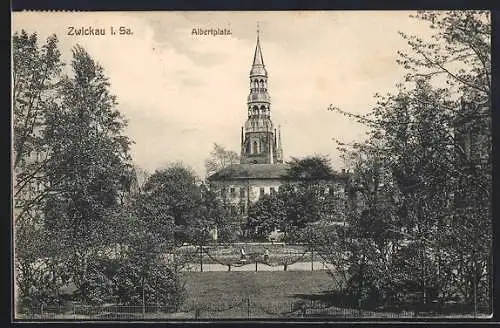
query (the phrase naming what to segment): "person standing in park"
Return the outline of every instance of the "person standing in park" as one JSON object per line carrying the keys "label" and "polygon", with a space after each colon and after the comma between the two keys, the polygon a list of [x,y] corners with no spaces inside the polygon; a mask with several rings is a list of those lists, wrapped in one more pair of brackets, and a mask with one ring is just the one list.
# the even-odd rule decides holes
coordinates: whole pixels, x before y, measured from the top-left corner
{"label": "person standing in park", "polygon": [[240,261],[246,261],[246,254],[244,249],[243,246],[240,250],[240,252],[241,256]]}
{"label": "person standing in park", "polygon": [[264,254],[264,262],[267,263],[268,263],[269,259],[269,251],[266,247]]}

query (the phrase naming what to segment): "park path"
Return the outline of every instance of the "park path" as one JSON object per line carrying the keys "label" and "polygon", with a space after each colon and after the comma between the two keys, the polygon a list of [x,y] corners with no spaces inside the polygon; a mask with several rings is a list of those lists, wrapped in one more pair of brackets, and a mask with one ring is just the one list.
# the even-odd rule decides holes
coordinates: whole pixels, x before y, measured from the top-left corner
{"label": "park path", "polygon": [[[287,265],[287,271],[319,271],[328,269],[329,265],[319,261],[313,261],[311,264],[311,261],[306,261],[302,262],[297,262],[293,264]],[[203,272],[209,272],[228,271],[228,266],[215,263],[203,263]],[[284,271],[284,266],[282,265],[270,266],[265,264],[259,263],[257,265],[257,271]],[[255,262],[251,262],[242,266],[231,266],[231,271],[256,271],[256,266]],[[191,263],[184,269],[181,271],[192,272],[201,272],[200,267],[201,267],[199,263]]]}

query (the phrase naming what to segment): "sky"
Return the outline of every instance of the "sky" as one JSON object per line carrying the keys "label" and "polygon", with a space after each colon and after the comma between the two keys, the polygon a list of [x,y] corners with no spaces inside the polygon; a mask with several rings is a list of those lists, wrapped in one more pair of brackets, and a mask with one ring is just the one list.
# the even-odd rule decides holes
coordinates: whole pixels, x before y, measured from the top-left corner
{"label": "sky", "polygon": [[[258,25],[263,56],[268,74],[268,82],[271,99],[271,117],[275,126],[280,126],[285,160],[312,155],[325,155],[330,158],[334,169],[339,170],[345,166],[338,153],[334,139],[350,142],[363,139],[366,132],[363,126],[327,109],[332,104],[347,111],[360,114],[367,113],[375,104],[374,94],[392,91],[396,83],[402,81],[404,71],[396,62],[398,50],[408,50],[408,46],[398,33],[400,31],[425,37],[429,35],[429,27],[424,23],[409,17],[410,11],[301,11],[295,12],[14,12],[12,18],[12,32],[23,30],[37,32],[42,43],[51,34],[57,35],[63,60],[69,64],[71,57],[71,49],[77,44],[84,47],[103,68],[110,80],[112,93],[116,95],[119,103],[118,110],[129,120],[125,133],[134,141],[131,150],[133,160],[138,166],[151,172],[172,162],[181,161],[193,168],[201,178],[205,175],[204,163],[215,142],[239,153],[241,128],[247,117],[246,101],[249,91],[249,73],[254,53]],[[90,27],[106,29],[106,35],[83,36],[67,35],[71,26],[76,29]],[[231,35],[193,35],[192,30],[198,28],[207,29],[214,28],[231,30]],[[118,30],[121,25],[133,32],[125,35],[111,35],[110,28]]]}

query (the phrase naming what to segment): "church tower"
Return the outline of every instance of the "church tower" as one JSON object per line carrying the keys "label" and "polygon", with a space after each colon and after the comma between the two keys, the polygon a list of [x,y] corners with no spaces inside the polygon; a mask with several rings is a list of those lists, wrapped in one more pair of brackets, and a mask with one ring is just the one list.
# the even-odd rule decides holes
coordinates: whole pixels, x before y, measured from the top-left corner
{"label": "church tower", "polygon": [[257,41],[252,66],[250,72],[250,92],[247,101],[248,118],[241,132],[241,164],[268,164],[283,163],[283,154],[282,154],[280,133],[275,129],[271,120],[271,100],[268,91],[268,74],[265,67],[259,37],[259,32],[257,29]]}

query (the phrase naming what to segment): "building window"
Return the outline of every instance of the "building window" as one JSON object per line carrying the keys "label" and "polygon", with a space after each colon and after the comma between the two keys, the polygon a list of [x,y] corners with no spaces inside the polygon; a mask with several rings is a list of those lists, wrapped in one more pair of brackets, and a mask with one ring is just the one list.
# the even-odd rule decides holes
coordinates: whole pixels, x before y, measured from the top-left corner
{"label": "building window", "polygon": [[271,195],[275,195],[276,193],[276,191],[274,187],[271,187],[270,189],[270,193]]}
{"label": "building window", "polygon": [[232,198],[236,197],[236,191],[234,187],[231,187],[230,190],[230,194]]}
{"label": "building window", "polygon": [[254,154],[258,153],[258,145],[257,141],[253,141],[253,152]]}
{"label": "building window", "polygon": [[245,189],[246,188],[242,187],[240,189],[240,198],[243,199],[244,199],[246,195],[245,193]]}
{"label": "building window", "polygon": [[265,191],[264,187],[261,187],[260,190],[260,197],[263,197],[265,193]]}

